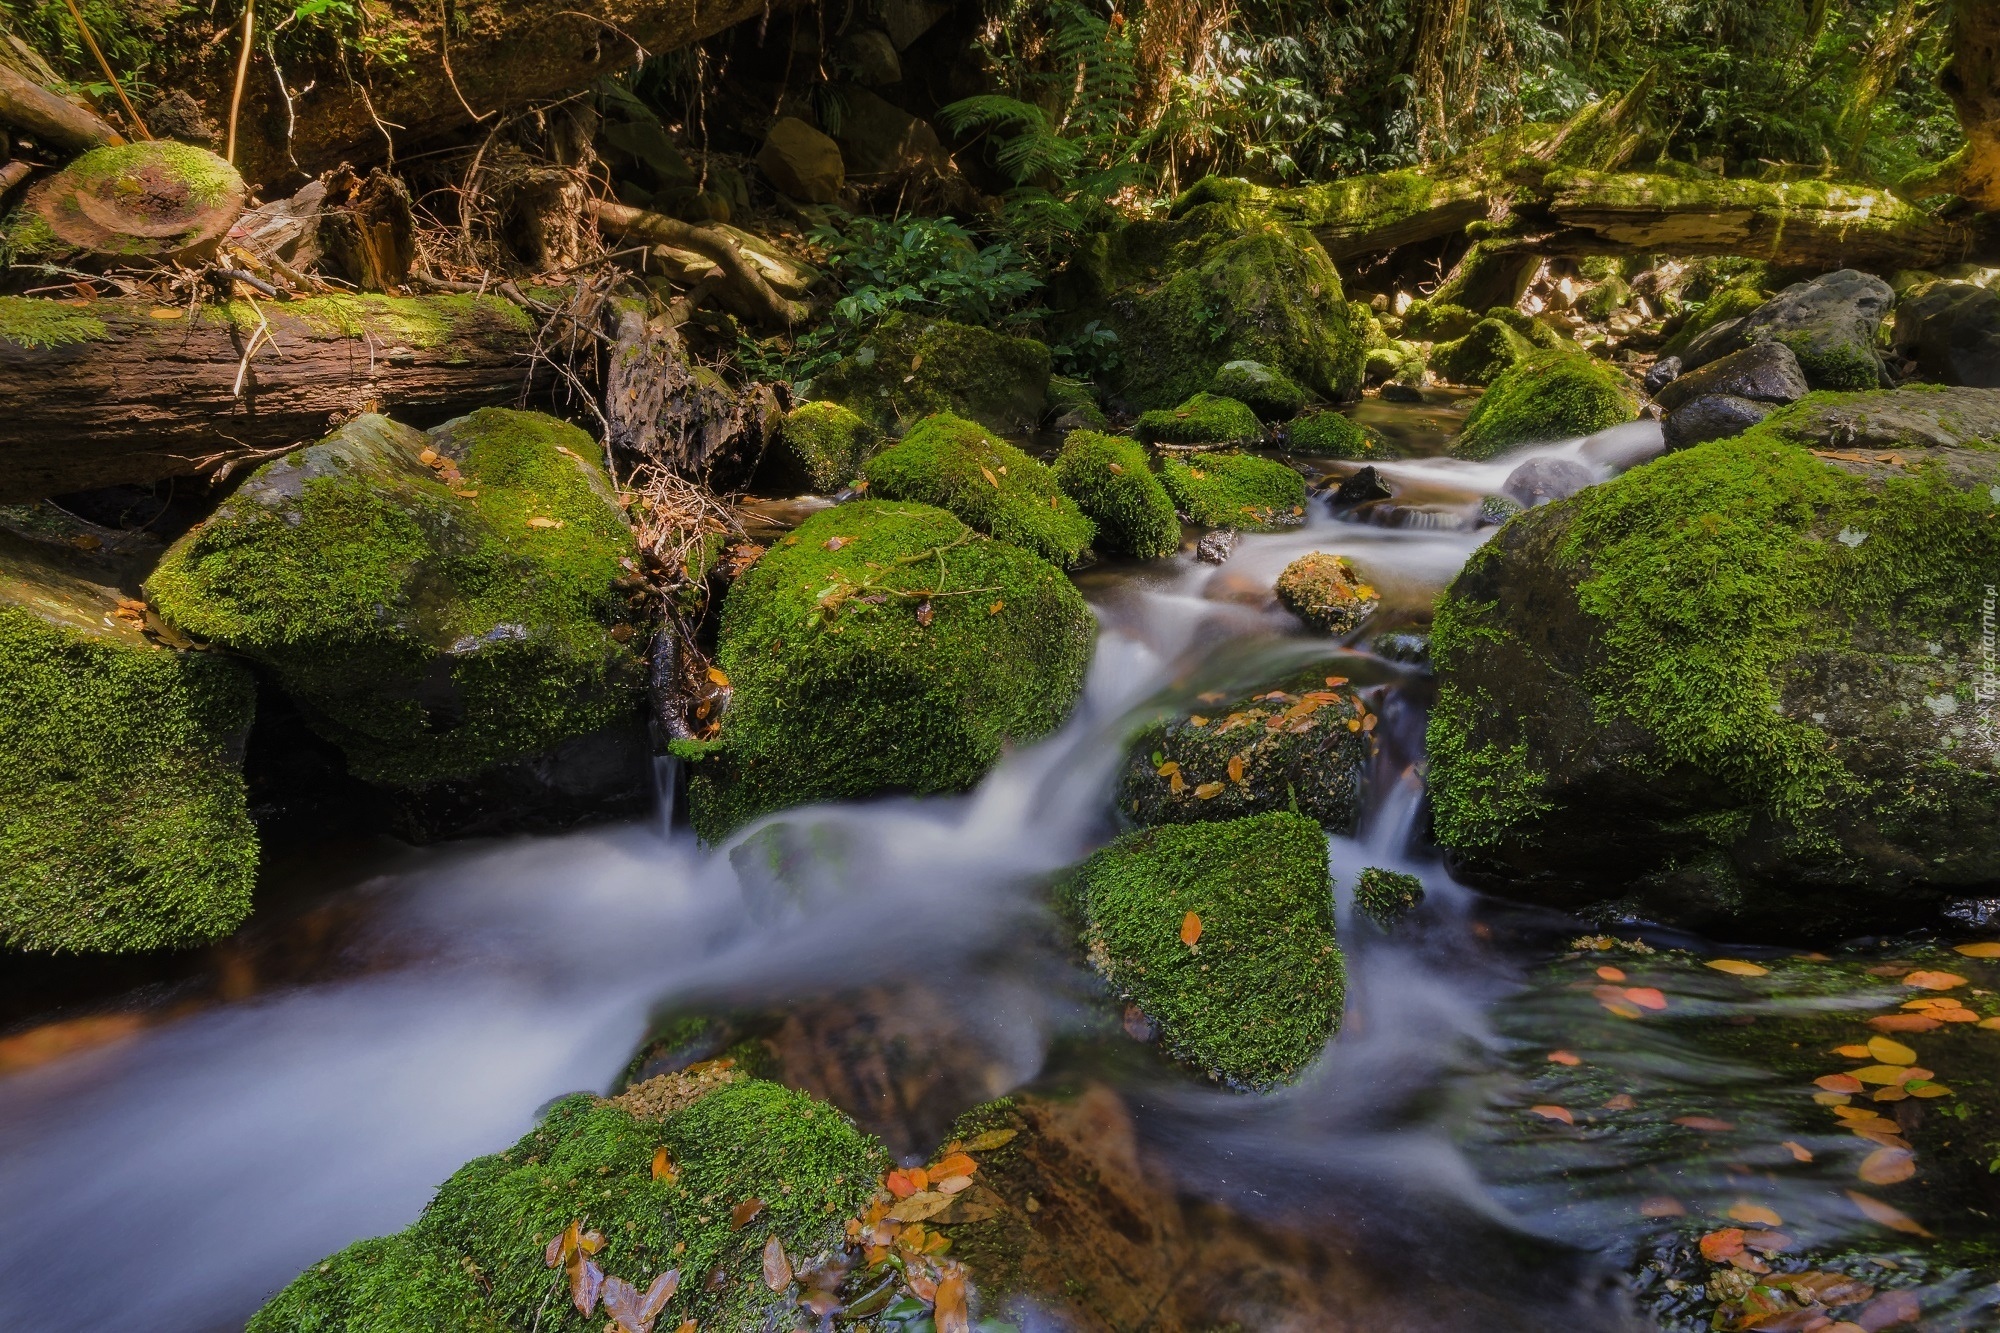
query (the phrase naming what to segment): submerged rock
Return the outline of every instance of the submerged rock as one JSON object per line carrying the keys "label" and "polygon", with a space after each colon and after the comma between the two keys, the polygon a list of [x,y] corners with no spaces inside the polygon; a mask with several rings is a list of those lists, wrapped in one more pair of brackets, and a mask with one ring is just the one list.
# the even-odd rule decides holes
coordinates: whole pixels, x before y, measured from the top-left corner
{"label": "submerged rock", "polygon": [[874,494],[881,499],[916,501],[945,509],[973,528],[1065,566],[1079,562],[1095,537],[1094,524],[1060,488],[1051,469],[974,423],[943,412],[918,423],[904,440],[868,461],[864,471]]}
{"label": "submerged rock", "polygon": [[1325,835],[1311,820],[1289,813],[1274,813],[1216,823],[1162,827],[1124,836],[1083,863],[1062,889],[1088,957],[1114,988],[1158,1025],[1161,1049],[1214,1080],[1242,1087],[1264,1087],[1293,1080],[1320,1051],[1339,1025],[1344,989],[1343,961],[1334,936]]}
{"label": "submerged rock", "polygon": [[1452,451],[1457,458],[1488,459],[1518,445],[1584,436],[1637,418],[1639,403],[1632,386],[1618,371],[1582,352],[1565,348],[1531,352],[1498,377],[1474,406]]}
{"label": "submerged rock", "polygon": [[859,501],[816,513],[733,584],[723,605],[716,658],[734,690],[714,741],[676,743],[692,764],[690,807],[696,833],[713,843],[756,815],[804,802],[900,793],[963,791],[984,775],[1006,745],[1035,739],[1060,724],[1081,690],[1095,623],[1074,585],[1058,569],[1022,548],[981,536],[944,510],[913,503]]}
{"label": "submerged rock", "polygon": [[1069,433],[1053,469],[1056,483],[1097,527],[1097,546],[1104,551],[1151,559],[1167,558],[1179,552],[1181,529],[1172,501],[1154,473],[1145,449],[1128,439],[1085,429]]}
{"label": "submerged rock", "polygon": [[2000,528],[1989,520],[2000,485],[2000,454],[1960,434],[2000,413],[2000,390],[1945,390],[1811,397],[1736,440],[1699,445],[1511,521],[1473,557],[1440,604],[1434,639],[1440,690],[1429,731],[1435,832],[1465,871],[1562,906],[1606,904],[1697,927],[1838,931],[1923,917],[1949,893],[2000,878],[2000,765],[1977,710],[1977,601],[2000,557]]}
{"label": "submerged rock", "polygon": [[1195,446],[1251,445],[1263,440],[1263,427],[1256,414],[1242,401],[1203,391],[1192,396],[1174,408],[1149,411],[1139,416],[1133,432],[1146,443]]}
{"label": "submerged rock", "polygon": [[1003,433],[1029,432],[1039,423],[1047,406],[1051,362],[1048,348],[1036,340],[1009,336],[984,328],[899,314],[881,323],[854,352],[814,379],[814,395],[836,401],[884,431],[899,433],[926,416],[947,411]]}
{"label": "submerged rock", "polygon": [[1380,594],[1365,582],[1347,557],[1315,551],[1292,562],[1281,573],[1275,585],[1276,594],[1285,607],[1311,627],[1336,635],[1349,633],[1380,606]]}
{"label": "submerged rock", "polygon": [[1381,929],[1388,930],[1420,907],[1425,897],[1422,881],[1417,876],[1369,866],[1361,871],[1357,880],[1354,901],[1355,908]]}
{"label": "submerged rock", "polygon": [[1187,460],[1169,458],[1162,461],[1160,478],[1179,510],[1197,525],[1255,531],[1270,531],[1303,523],[1304,482],[1299,473],[1281,463],[1249,454],[1214,454]]}
{"label": "submerged rock", "polygon": [[1840,270],[1786,288],[1747,316],[1741,330],[1746,342],[1778,342],[1793,350],[1811,387],[1818,389],[1865,390],[1889,383],[1877,349],[1877,332],[1894,302],[1894,290],[1882,279],[1853,270]]}
{"label": "submerged rock", "polygon": [[1306,393],[1283,372],[1250,360],[1228,362],[1219,368],[1208,389],[1211,394],[1236,400],[1250,407],[1263,422],[1282,422],[1296,416],[1306,403]]}
{"label": "submerged rock", "polygon": [[317,444],[262,466],[202,525],[176,543],[146,583],[163,619],[188,634],[229,648],[269,668],[318,733],[342,749],[353,775],[403,794],[408,829],[419,836],[528,823],[555,824],[638,806],[648,783],[635,616],[624,591],[637,550],[590,438],[575,427],[535,413],[486,408],[425,434],[374,415],[358,418]]}
{"label": "submerged rock", "polygon": [[836,402],[814,401],[801,404],[785,415],[774,444],[759,469],[758,480],[763,485],[782,492],[804,491],[829,495],[861,477],[864,465],[880,445],[881,436],[874,426]]}
{"label": "submerged rock", "polygon": [[107,952],[190,946],[224,936],[250,914],[259,843],[247,811],[241,757],[255,702],[249,671],[222,653],[178,651],[149,630],[137,583],[159,550],[149,539],[97,528],[45,504],[0,509],[0,784],[0,945],[39,952]]}
{"label": "submerged rock", "polygon": [[1923,378],[1949,385],[1991,388],[2000,387],[2000,294],[1973,283],[1934,282],[1904,300],[1896,310],[1893,344],[1901,355],[1914,361]]}
{"label": "submerged rock", "polygon": [[1361,782],[1373,747],[1371,714],[1358,694],[1340,687],[1345,682],[1316,670],[1288,679],[1278,687],[1233,699],[1205,696],[1195,712],[1147,729],[1132,744],[1117,798],[1121,810],[1142,825],[1224,820],[1250,814],[1292,809],[1339,833],[1351,833],[1358,819]]}

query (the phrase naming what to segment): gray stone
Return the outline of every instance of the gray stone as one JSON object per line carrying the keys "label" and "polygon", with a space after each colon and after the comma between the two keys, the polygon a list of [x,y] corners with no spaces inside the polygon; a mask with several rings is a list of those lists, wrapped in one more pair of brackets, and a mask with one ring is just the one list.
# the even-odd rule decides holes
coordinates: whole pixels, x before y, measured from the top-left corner
{"label": "gray stone", "polygon": [[1771,405],[1727,394],[1711,394],[1683,405],[1668,415],[1663,422],[1665,444],[1668,451],[1676,451],[1712,440],[1733,437],[1764,420],[1773,409]]}
{"label": "gray stone", "polygon": [[1877,351],[1876,337],[1882,321],[1894,303],[1894,290],[1882,279],[1848,268],[1788,287],[1746,317],[1742,331],[1747,342],[1778,342],[1792,348],[1811,388],[1861,391],[1890,383]]}
{"label": "gray stone", "polygon": [[1508,476],[1502,487],[1504,493],[1526,509],[1570,496],[1596,482],[1598,476],[1587,466],[1571,459],[1543,456],[1530,459],[1519,466]]}
{"label": "gray stone", "polygon": [[1988,388],[2000,387],[2000,294],[1973,283],[1940,280],[1918,290],[1896,309],[1893,345],[1901,355],[1914,361],[1922,378],[1949,385]]}
{"label": "gray stone", "polygon": [[842,42],[839,51],[841,63],[857,82],[870,86],[882,86],[900,82],[902,71],[897,47],[887,33],[875,28],[860,28],[850,33]]}
{"label": "gray stone", "polygon": [[1683,371],[1683,360],[1677,356],[1669,356],[1661,359],[1648,372],[1643,381],[1643,389],[1650,395],[1657,395],[1661,389],[1670,383]]}
{"label": "gray stone", "polygon": [[1334,493],[1333,502],[1336,507],[1350,507],[1376,500],[1393,498],[1395,492],[1382,479],[1377,469],[1371,465],[1363,467],[1342,482]]}
{"label": "gray stone", "polygon": [[1197,559],[1205,563],[1220,565],[1230,557],[1240,535],[1234,529],[1218,529],[1205,534],[1200,540],[1197,547]]}
{"label": "gray stone", "polygon": [[1762,402],[1783,404],[1797,401],[1809,392],[1806,378],[1792,350],[1780,342],[1758,343],[1716,360],[1699,369],[1683,375],[1661,388],[1654,397],[1669,412],[1698,398],[1721,394]]}
{"label": "gray stone", "polygon": [[1682,374],[1698,368],[1714,360],[1738,350],[1745,345],[1744,327],[1747,317],[1740,316],[1721,321],[1695,336],[1681,352]]}

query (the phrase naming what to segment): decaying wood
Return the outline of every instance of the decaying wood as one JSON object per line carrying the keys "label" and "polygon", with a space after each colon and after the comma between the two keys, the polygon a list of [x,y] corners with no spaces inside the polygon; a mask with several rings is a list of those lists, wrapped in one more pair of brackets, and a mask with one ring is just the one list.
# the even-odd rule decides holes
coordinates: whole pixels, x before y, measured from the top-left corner
{"label": "decaying wood", "polygon": [[8,63],[0,59],[0,120],[24,131],[53,149],[78,153],[92,148],[125,143],[124,138],[100,117],[51,92]]}
{"label": "decaying wood", "polygon": [[735,391],[712,372],[691,367],[678,334],[663,318],[650,318],[633,304],[615,306],[615,337],[605,376],[604,411],[607,441],[617,450],[658,463],[683,478],[737,480],[750,474],[776,425],[780,409],[773,390],[765,384]]}
{"label": "decaying wood", "polygon": [[694,251],[714,261],[732,292],[754,312],[753,317],[787,329],[805,320],[809,312],[803,303],[785,298],[772,287],[758,266],[747,259],[734,238],[721,228],[694,225],[667,216],[601,199],[589,205],[591,216],[607,231],[627,240]]}
{"label": "decaying wood", "polygon": [[[319,438],[334,423],[362,410],[394,411],[398,419],[422,426],[486,405],[514,403],[529,391],[535,331],[527,315],[495,297],[336,297],[183,310],[115,299],[74,305],[16,298],[0,320],[0,501],[8,503],[114,484],[198,473]],[[22,306],[60,311],[60,321],[34,320],[42,311]]]}
{"label": "decaying wood", "polygon": [[324,179],[325,194],[319,205],[315,240],[325,262],[337,275],[364,291],[389,292],[406,283],[416,258],[415,225],[409,192],[400,180],[377,167],[364,178],[344,164]]}

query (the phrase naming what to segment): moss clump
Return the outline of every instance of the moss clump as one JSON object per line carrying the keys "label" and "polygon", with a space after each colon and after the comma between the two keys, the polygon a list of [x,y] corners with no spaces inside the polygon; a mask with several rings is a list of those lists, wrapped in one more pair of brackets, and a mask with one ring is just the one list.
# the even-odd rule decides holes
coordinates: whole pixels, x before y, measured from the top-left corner
{"label": "moss clump", "polygon": [[1335,635],[1349,633],[1380,606],[1380,594],[1364,581],[1352,562],[1343,556],[1314,551],[1294,561],[1283,570],[1274,588],[1280,601],[1309,626]]}
{"label": "moss clump", "polygon": [[1401,453],[1381,436],[1338,411],[1325,410],[1296,419],[1288,425],[1284,440],[1286,451],[1293,454],[1348,460],[1375,460],[1399,457]]}
{"label": "moss clump", "polygon": [[1374,744],[1367,708],[1358,694],[1341,688],[1315,669],[1253,694],[1215,704],[1146,730],[1132,744],[1117,799],[1122,812],[1146,825],[1222,820],[1281,810],[1306,815],[1334,832],[1351,833],[1357,822],[1361,781]]}
{"label": "moss clump", "polygon": [[[1335,940],[1325,835],[1313,821],[1286,812],[1215,823],[1165,827],[1127,835],[1082,864],[1070,889],[1088,956],[1114,987],[1159,1024],[1162,1047],[1173,1057],[1219,1081],[1252,1088],[1292,1080],[1318,1053],[1338,1026],[1344,991],[1343,961]],[[1182,942],[1192,913],[1201,931],[1193,946]]]}
{"label": "moss clump", "polygon": [[1229,362],[1219,368],[1209,386],[1209,393],[1246,404],[1262,421],[1273,422],[1286,421],[1297,415],[1306,403],[1306,393],[1284,373],[1256,362],[1246,360]]}
{"label": "moss clump", "polygon": [[1049,413],[1058,429],[1083,429],[1101,431],[1109,428],[1109,420],[1098,400],[1095,387],[1084,381],[1055,376],[1050,378],[1048,394]]}
{"label": "moss clump", "polygon": [[1437,345],[1430,359],[1430,368],[1441,378],[1449,382],[1471,385],[1490,385],[1503,373],[1534,351],[1534,344],[1507,323],[1489,318],[1480,320],[1462,339]]}
{"label": "moss clump", "polygon": [[1546,349],[1563,347],[1569,340],[1565,333],[1543,319],[1510,306],[1494,306],[1485,312],[1483,320],[1496,320],[1510,327],[1536,347]]}
{"label": "moss clump", "polygon": [[1187,460],[1168,458],[1161,463],[1161,480],[1180,511],[1195,523],[1209,527],[1259,531],[1276,530],[1303,522],[1305,491],[1302,476],[1284,464],[1250,454],[1214,454]]}
{"label": "moss clump", "polygon": [[1170,557],[1180,549],[1181,528],[1171,499],[1152,471],[1146,451],[1129,439],[1081,429],[1068,434],[1054,468],[1055,481],[1097,526],[1099,548],[1150,560]]}
{"label": "moss clump", "polygon": [[94,314],[55,300],[20,296],[0,296],[0,338],[24,348],[45,349],[98,340],[107,336],[107,325]]}
{"label": "moss clump", "polygon": [[1095,536],[1094,525],[1059,487],[1051,469],[972,422],[943,412],[918,424],[904,440],[869,461],[864,472],[874,494],[885,499],[912,500],[945,509],[973,528],[1065,566],[1078,562]]}
{"label": "moss clump", "polygon": [[1494,381],[1468,415],[1463,432],[1451,449],[1455,457],[1483,460],[1520,445],[1587,435],[1637,418],[1639,405],[1635,390],[1616,370],[1582,352],[1567,349],[1537,350],[1523,357]]}
{"label": "moss clump", "polygon": [[1748,315],[1763,305],[1767,299],[1759,289],[1751,286],[1730,286],[1714,294],[1689,316],[1676,333],[1661,349],[1661,357],[1681,354],[1696,337],[1726,320]]}
{"label": "moss clump", "polygon": [[898,432],[922,418],[943,412],[958,415],[1000,432],[1030,431],[1040,420],[1047,404],[1051,361],[1048,347],[1032,339],[1011,337],[983,328],[896,314],[869,334],[857,350],[813,381],[815,396],[838,402],[884,431]]}
{"label": "moss clump", "polygon": [[[282,306],[282,314],[300,319],[314,334],[327,339],[370,338],[423,350],[439,347],[457,338],[495,334],[506,337],[534,331],[527,312],[503,298],[453,294],[404,297],[362,293],[337,293],[300,299]],[[259,326],[259,312],[243,302],[231,302],[224,306],[205,308],[204,317],[227,319],[244,333]]]}
{"label": "moss clump", "polygon": [[1404,316],[1404,331],[1409,337],[1425,341],[1445,341],[1465,336],[1481,318],[1473,311],[1463,306],[1420,299],[1412,302]]}
{"label": "moss clump", "polygon": [[1354,902],[1355,907],[1376,925],[1386,931],[1420,906],[1424,898],[1422,881],[1414,875],[1370,867],[1362,871],[1357,880]]}
{"label": "moss clump", "polygon": [[779,433],[776,479],[794,483],[813,493],[830,494],[861,478],[864,466],[880,441],[880,434],[872,425],[837,403],[815,400],[800,405],[787,414]]}
{"label": "moss clump", "polygon": [[[574,1221],[606,1238],[594,1262],[643,1291],[654,1276],[673,1267],[684,1275],[660,1322],[668,1328],[690,1318],[705,1328],[733,1330],[773,1327],[796,1302],[797,1288],[773,1293],[762,1280],[761,1251],[775,1234],[796,1270],[841,1251],[846,1221],[866,1208],[889,1161],[879,1144],[824,1102],[768,1082],[741,1079],[658,1099],[674,1109],[662,1118],[636,1116],[618,1104],[578,1095],[556,1103],[541,1124],[508,1151],[468,1162],[441,1187],[416,1224],[397,1236],[353,1246],[303,1274],[250,1321],[251,1333],[330,1329],[353,1333],[537,1328],[555,1333],[598,1333],[607,1315],[576,1312],[563,1271],[545,1264],[545,1247]],[[653,1162],[662,1148],[677,1175],[656,1179]],[[760,1204],[749,1222],[735,1226],[732,1215],[751,1199]]]}
{"label": "moss clump", "polygon": [[1263,440],[1263,428],[1255,412],[1238,400],[1202,391],[1171,409],[1158,409],[1142,414],[1135,423],[1134,432],[1144,442],[1180,445],[1249,445]]}
{"label": "moss clump", "polygon": [[225,159],[205,149],[164,138],[90,150],[66,167],[64,174],[77,188],[106,189],[145,173],[160,172],[187,189],[191,201],[204,206],[228,200],[243,190],[243,179]]}
{"label": "moss clump", "polygon": [[1081,689],[1095,623],[1074,586],[1058,569],[1020,548],[981,536],[943,510],[917,504],[862,501],[817,513],[736,581],[723,606],[717,656],[734,689],[718,738],[694,767],[690,795],[695,829],[712,842],[758,814],[807,801],[858,797],[893,791],[924,793],[965,790],[982,776],[1007,744],[1032,740],[1060,724]]}
{"label": "moss clump", "polygon": [[576,428],[537,414],[486,408],[425,435],[375,416],[359,418],[319,444],[263,466],[203,525],[175,544],[147,584],[161,615],[190,634],[233,648],[271,668],[322,734],[342,748],[357,777],[409,789],[525,757],[635,717],[641,673],[632,652],[613,631],[630,616],[616,585],[636,549],[604,476],[596,443]]}

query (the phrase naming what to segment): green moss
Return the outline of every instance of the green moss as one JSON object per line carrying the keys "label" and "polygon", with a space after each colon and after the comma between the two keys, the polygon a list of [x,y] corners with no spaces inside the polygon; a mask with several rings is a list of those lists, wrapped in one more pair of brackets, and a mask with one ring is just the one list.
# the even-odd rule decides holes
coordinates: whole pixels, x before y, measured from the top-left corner
{"label": "green moss", "polygon": [[1700,334],[1726,320],[1747,315],[1762,306],[1766,299],[1762,291],[1752,286],[1730,286],[1716,293],[1703,303],[1661,349],[1661,356],[1679,355]]}
{"label": "green moss", "polygon": [[1263,439],[1263,428],[1254,411],[1240,401],[1206,392],[1193,395],[1173,409],[1158,409],[1141,414],[1134,426],[1135,433],[1144,442],[1184,445],[1202,445],[1253,444]]}
{"label": "green moss", "polygon": [[896,314],[867,336],[858,349],[813,381],[815,396],[836,401],[884,431],[898,432],[924,417],[949,412],[1001,432],[1030,431],[1040,420],[1047,403],[1051,361],[1048,348],[1036,340],[1004,336],[989,329]]}
{"label": "green moss", "polygon": [[[1160,1025],[1161,1046],[1173,1057],[1219,1081],[1256,1088],[1291,1080],[1315,1057],[1338,1026],[1344,991],[1342,958],[1334,936],[1325,834],[1310,819],[1276,812],[1226,822],[1164,827],[1122,837],[1079,867],[1073,892],[1083,915],[1082,938],[1090,956],[1114,987]],[[1200,919],[1200,937],[1192,948],[1182,942],[1183,923],[1190,912]]]}
{"label": "green moss", "polygon": [[[531,333],[534,325],[525,311],[501,298],[470,295],[440,295],[405,297],[359,293],[339,293],[301,299],[284,305],[281,313],[301,319],[312,330],[327,338],[369,338],[421,350],[441,346],[455,338],[476,335],[490,330],[503,333]],[[241,302],[214,309],[214,316],[229,319],[242,329],[257,327],[258,313]]]}
{"label": "green moss", "polygon": [[945,509],[973,528],[1033,552],[1059,565],[1075,564],[1088,549],[1095,535],[1094,525],[1059,487],[1051,469],[971,422],[943,412],[919,423],[903,441],[868,461],[864,473],[876,497],[916,501]]}
{"label": "green moss", "polygon": [[1569,340],[1564,332],[1545,320],[1510,306],[1496,306],[1486,310],[1483,319],[1496,320],[1510,327],[1536,347],[1547,349],[1564,347]]}
{"label": "green moss", "polygon": [[1053,470],[1056,482],[1097,526],[1100,549],[1150,559],[1167,558],[1179,552],[1181,529],[1171,498],[1153,473],[1145,450],[1130,440],[1093,431],[1080,430],[1069,433]]}
{"label": "green moss", "polygon": [[1630,285],[1619,273],[1613,272],[1580,296],[1576,303],[1577,308],[1592,320],[1603,322],[1630,303],[1633,295]]}
{"label": "green moss", "polygon": [[100,190],[141,172],[158,171],[185,185],[194,202],[205,207],[228,199],[244,190],[241,177],[226,160],[205,149],[171,140],[149,140],[90,150],[67,166],[63,174],[77,189]]}
{"label": "green moss", "polygon": [[1200,526],[1257,531],[1275,530],[1303,522],[1305,489],[1302,477],[1287,465],[1249,454],[1210,454],[1187,460],[1169,458],[1162,461],[1160,479],[1179,510]]}
{"label": "green moss", "polygon": [[1109,429],[1109,420],[1098,400],[1095,388],[1087,382],[1053,375],[1049,383],[1048,397],[1049,411],[1059,424],[1063,422],[1080,423],[1082,428],[1100,431]]}
{"label": "green moss", "polygon": [[1490,385],[1503,373],[1535,350],[1533,343],[1506,323],[1490,318],[1480,320],[1462,339],[1437,345],[1430,359],[1430,368],[1446,381],[1470,385]]}
{"label": "green moss", "polygon": [[1409,337],[1427,341],[1441,341],[1464,337],[1481,318],[1467,307],[1421,299],[1411,303],[1404,317],[1404,330]]}
{"label": "green moss", "polygon": [[0,338],[26,348],[44,349],[98,340],[107,336],[107,325],[94,314],[55,300],[17,296],[0,296]]}
{"label": "green moss", "polygon": [[1416,909],[1425,898],[1421,880],[1412,875],[1369,866],[1361,871],[1357,881],[1354,899],[1354,907],[1385,931]]}
{"label": "green moss", "polygon": [[1882,366],[1870,349],[1844,340],[1829,341],[1808,330],[1770,334],[1772,340],[1791,348],[1809,384],[1820,390],[1851,391],[1874,389],[1882,385]]}
{"label": "green moss", "polygon": [[1297,415],[1306,403],[1306,393],[1284,373],[1251,361],[1232,361],[1219,368],[1209,386],[1209,393],[1246,404],[1263,421],[1277,422],[1288,420]]}
{"label": "green moss", "polygon": [[1380,606],[1380,595],[1345,556],[1324,552],[1310,552],[1287,565],[1275,583],[1275,591],[1282,604],[1308,626],[1337,636],[1350,633]]}
{"label": "green moss", "polygon": [[[610,633],[629,613],[615,588],[636,548],[603,476],[597,444],[578,429],[537,414],[485,408],[425,436],[376,417],[362,417],[319,444],[261,467],[208,521],[174,546],[147,584],[154,601],[171,623],[265,663],[306,708],[313,727],[345,750],[352,771],[370,781],[413,787],[513,760],[633,717],[641,674],[631,652]],[[458,463],[462,481],[442,481],[418,457],[426,447]]]}
{"label": "green moss", "polygon": [[[598,1333],[606,1315],[582,1316],[571,1305],[563,1272],[545,1264],[544,1248],[573,1221],[605,1235],[596,1263],[643,1290],[656,1274],[674,1267],[684,1276],[661,1321],[668,1328],[687,1317],[716,1330],[773,1327],[795,1300],[796,1290],[774,1293],[762,1282],[761,1251],[777,1235],[795,1269],[839,1251],[845,1222],[866,1207],[889,1163],[880,1145],[826,1103],[768,1082],[746,1080],[725,1084],[662,1119],[637,1118],[621,1106],[578,1095],[557,1102],[540,1125],[508,1151],[470,1162],[446,1181],[414,1227],[396,1237],[350,1248],[299,1278],[251,1321],[252,1333],[299,1333],[321,1329],[361,1333],[501,1328],[559,1333]],[[680,1174],[673,1180],[655,1179],[652,1162],[662,1147]],[[733,1210],[752,1198],[763,1204],[749,1223],[733,1227]]]}
{"label": "green moss", "polygon": [[1615,369],[1579,351],[1563,349],[1533,351],[1499,376],[1476,403],[1451,451],[1456,457],[1486,459],[1519,445],[1582,436],[1637,418],[1639,404],[1634,389]]}
{"label": "green moss", "polygon": [[1338,411],[1325,410],[1296,419],[1287,428],[1284,443],[1288,453],[1324,458],[1359,460],[1375,460],[1399,457],[1400,453],[1380,435]]}
{"label": "green moss", "polygon": [[1032,740],[1060,724],[1081,689],[1095,622],[1073,585],[1058,569],[1020,548],[980,536],[947,512],[922,505],[863,500],[817,513],[736,581],[723,606],[716,658],[735,688],[721,723],[721,746],[696,763],[689,789],[695,829],[712,842],[756,815],[802,802],[900,792],[962,791],[982,777],[1006,744]]}
{"label": "green moss", "polygon": [[778,443],[789,465],[783,471],[796,472],[805,489],[818,494],[829,494],[861,478],[864,466],[882,438],[873,426],[837,403],[817,401],[800,404],[785,416]]}

